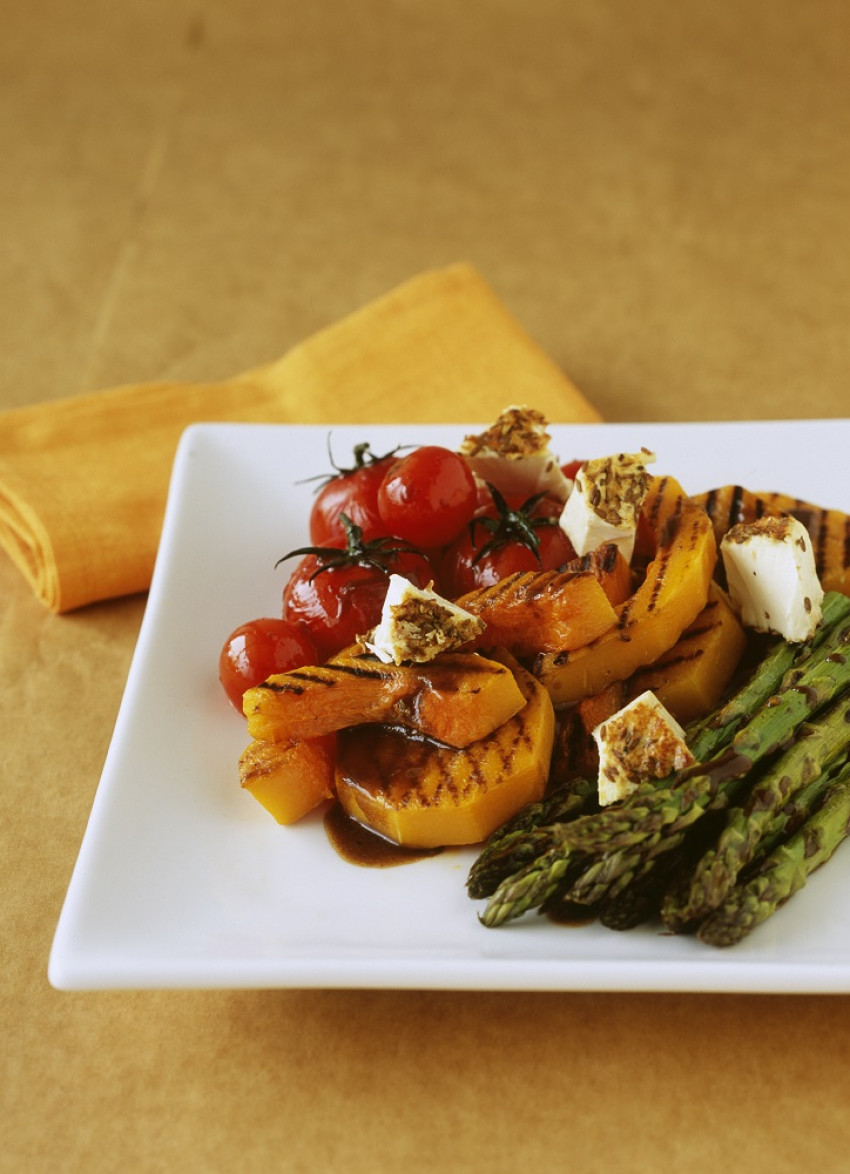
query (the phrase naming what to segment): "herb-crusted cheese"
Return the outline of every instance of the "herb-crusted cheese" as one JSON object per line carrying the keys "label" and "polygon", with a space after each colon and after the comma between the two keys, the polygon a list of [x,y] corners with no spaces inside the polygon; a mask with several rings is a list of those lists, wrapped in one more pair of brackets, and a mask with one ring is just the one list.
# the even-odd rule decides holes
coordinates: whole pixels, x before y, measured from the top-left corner
{"label": "herb-crusted cheese", "polygon": [[745,625],[759,631],[776,633],[789,642],[806,641],[813,635],[821,619],[824,592],[817,574],[813,546],[807,530],[799,520],[785,515],[776,517],[766,516],[751,523],[742,523],[731,528],[722,540],[720,548],[730,595]]}
{"label": "herb-crusted cheese", "polygon": [[481,434],[466,437],[459,449],[477,478],[492,484],[505,495],[532,494],[546,492],[565,500],[573,484],[562,472],[558,458],[551,450],[547,421],[542,412],[523,406],[511,406],[504,410],[491,427]]}
{"label": "herb-crusted cheese", "polygon": [[683,729],[651,691],[646,691],[594,729],[593,736],[599,755],[598,793],[600,805],[607,805],[621,800],[633,793],[642,782],[662,779],[672,772],[693,764],[694,759],[686,743]]}
{"label": "herb-crusted cheese", "polygon": [[364,643],[367,648],[385,663],[426,663],[440,654],[465,644],[483,632],[485,625],[484,621],[445,599],[429,588],[420,589],[401,576],[393,574],[390,578],[379,624]]}
{"label": "herb-crusted cheese", "polygon": [[656,458],[647,449],[637,454],[624,453],[587,461],[578,471],[574,485],[560,518],[560,525],[580,557],[604,543],[616,543],[627,561],[631,560],[634,548],[638,516],[651,479],[645,466]]}

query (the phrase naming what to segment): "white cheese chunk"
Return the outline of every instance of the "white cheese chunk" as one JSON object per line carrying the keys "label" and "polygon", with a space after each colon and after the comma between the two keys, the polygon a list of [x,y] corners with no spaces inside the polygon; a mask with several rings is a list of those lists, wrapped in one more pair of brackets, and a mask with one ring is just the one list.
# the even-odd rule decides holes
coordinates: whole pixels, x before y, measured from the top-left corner
{"label": "white cheese chunk", "polygon": [[480,435],[466,437],[459,450],[478,479],[493,485],[505,496],[526,498],[538,493],[550,493],[562,500],[566,500],[573,483],[562,473],[558,457],[551,451],[546,419],[540,411],[522,406],[511,406],[504,410],[492,426]]}
{"label": "white cheese chunk", "polygon": [[473,639],[485,629],[485,623],[481,619],[445,599],[429,588],[420,589],[401,576],[393,574],[390,579],[379,623],[365,642],[365,647],[385,663],[400,664],[404,662],[426,663],[441,653],[458,647]]}
{"label": "white cheese chunk", "polygon": [[821,619],[824,593],[817,574],[813,546],[807,530],[799,520],[789,516],[760,518],[752,523],[743,523],[731,528],[724,537],[720,547],[730,595],[745,625],[756,630],[778,634],[790,642],[806,641],[813,635]]}
{"label": "white cheese chunk", "polygon": [[599,755],[598,793],[600,805],[607,805],[622,800],[634,792],[640,783],[664,778],[673,771],[690,765],[695,761],[686,743],[683,729],[651,691],[646,691],[594,729],[592,733]]}
{"label": "white cheese chunk", "polygon": [[574,485],[560,518],[560,524],[578,555],[582,556],[604,543],[613,543],[618,546],[627,562],[631,561],[635,543],[638,517],[650,480],[645,465],[655,459],[653,453],[643,452],[639,454],[621,454],[587,461],[578,471]]}

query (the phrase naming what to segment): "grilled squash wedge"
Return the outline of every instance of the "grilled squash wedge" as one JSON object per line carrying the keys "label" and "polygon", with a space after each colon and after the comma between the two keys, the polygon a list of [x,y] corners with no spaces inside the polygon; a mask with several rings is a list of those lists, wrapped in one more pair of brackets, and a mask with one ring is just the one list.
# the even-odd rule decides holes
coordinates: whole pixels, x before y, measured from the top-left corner
{"label": "grilled squash wedge", "polygon": [[639,588],[617,608],[617,623],[593,641],[577,649],[542,654],[535,659],[534,672],[548,690],[556,707],[571,706],[587,696],[602,692],[611,682],[625,679],[652,662],[673,645],[704,608],[718,553],[712,523],[702,508],[696,505],[672,477],[653,478],[643,505],[641,523],[655,550]]}
{"label": "grilled squash wedge", "polygon": [[270,677],[266,682],[244,692],[243,707],[251,737],[268,742],[292,742],[322,736],[355,724],[382,722],[400,725],[454,747],[463,747],[486,736],[525,706],[525,696],[508,666],[476,653],[446,653],[426,665],[386,664],[354,647],[339,654],[323,665],[303,668]]}
{"label": "grilled squash wedge", "polygon": [[325,801],[333,797],[336,739],[335,734],[294,743],[273,743],[254,741],[244,751],[239,762],[239,774],[242,787],[249,791],[280,824],[288,825],[296,822]]}
{"label": "grilled squash wedge", "polygon": [[746,648],[747,638],[743,627],[725,594],[716,584],[710,584],[708,604],[678,641],[653,664],[635,674],[628,683],[629,698],[634,697],[647,690],[651,690],[679,722],[684,725],[708,713],[717,705],[736,670]]}
{"label": "grilled squash wedge", "polygon": [[525,804],[539,800],[546,787],[554,735],[554,711],[547,693],[524,668],[512,667],[526,703],[521,710],[487,736],[461,749],[452,749],[393,727],[378,725],[346,729],[339,734],[335,788],[343,810],[352,818],[395,843],[414,849],[479,843]]}
{"label": "grilled squash wedge", "polygon": [[501,645],[517,657],[531,657],[542,651],[556,651],[581,647],[614,625],[617,617],[614,607],[631,593],[631,575],[628,565],[616,546],[609,544],[559,570],[518,572],[491,586],[480,588],[461,597],[456,603],[485,622],[486,630],[477,642],[479,646]]}

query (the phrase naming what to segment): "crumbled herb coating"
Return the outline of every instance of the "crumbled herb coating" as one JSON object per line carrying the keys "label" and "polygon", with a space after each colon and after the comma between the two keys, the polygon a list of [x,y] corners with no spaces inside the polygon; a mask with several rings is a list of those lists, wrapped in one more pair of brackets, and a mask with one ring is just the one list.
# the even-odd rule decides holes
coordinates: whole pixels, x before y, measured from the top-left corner
{"label": "crumbled herb coating", "polygon": [[638,454],[622,454],[586,461],[575,487],[587,493],[589,505],[597,515],[612,526],[634,526],[642,503],[650,483],[650,476],[646,468],[646,462],[654,459],[652,454],[645,451]]}
{"label": "crumbled herb coating", "polygon": [[510,407],[501,413],[493,425],[479,436],[467,436],[459,449],[464,456],[475,456],[485,452],[498,454],[504,457],[513,458],[537,455],[548,450],[551,437],[547,431],[547,420],[539,410],[523,407]]}
{"label": "crumbled herb coating", "polygon": [[472,640],[484,630],[485,623],[476,616],[460,616],[455,612],[445,607],[437,600],[417,597],[405,599],[402,603],[391,606],[390,611],[396,631],[396,643],[403,651],[403,659],[419,663],[427,662],[441,653],[461,646]]}

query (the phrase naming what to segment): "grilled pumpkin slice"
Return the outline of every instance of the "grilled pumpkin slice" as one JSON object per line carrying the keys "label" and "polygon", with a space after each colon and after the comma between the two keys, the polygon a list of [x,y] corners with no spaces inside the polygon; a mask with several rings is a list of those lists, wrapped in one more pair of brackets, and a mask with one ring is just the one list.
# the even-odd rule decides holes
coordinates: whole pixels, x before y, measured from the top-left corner
{"label": "grilled pumpkin slice", "polygon": [[741,522],[749,523],[764,515],[790,514],[803,523],[812,539],[817,572],[824,590],[850,594],[850,515],[834,509],[825,509],[781,493],[757,493],[736,485],[727,485],[696,496],[693,500],[704,509],[712,521],[718,543],[731,527]]}
{"label": "grilled pumpkin slice", "polygon": [[328,735],[295,743],[273,743],[254,741],[245,750],[239,760],[240,783],[281,824],[288,825],[296,822],[325,801],[333,798],[336,735]]}
{"label": "grilled pumpkin slice", "polygon": [[634,697],[650,689],[679,722],[684,725],[710,712],[719,702],[738,666],[746,648],[747,638],[743,627],[724,592],[714,583],[710,586],[708,604],[676,643],[653,664],[635,674],[628,683],[629,698]]}
{"label": "grilled pumpkin slice", "polygon": [[541,799],[546,786],[554,735],[554,711],[547,693],[525,669],[513,666],[525,703],[520,711],[488,735],[462,749],[453,749],[389,726],[377,725],[347,729],[339,733],[335,788],[345,814],[392,841],[414,849],[479,843],[525,804]]}
{"label": "grilled pumpkin slice", "polygon": [[534,662],[534,674],[544,683],[556,707],[571,706],[587,696],[600,693],[614,681],[625,680],[640,668],[651,663],[672,646],[705,607],[717,556],[713,525],[703,509],[694,503],[672,477],[653,478],[642,508],[641,525],[655,550],[639,588],[617,609],[617,623],[593,641],[577,649],[539,655]]}
{"label": "grilled pumpkin slice", "polygon": [[610,628],[616,621],[615,605],[623,601],[631,591],[631,574],[627,563],[616,546],[608,544],[559,570],[517,572],[491,586],[480,588],[461,597],[457,604],[484,621],[487,629],[477,644],[503,646],[517,657],[531,657],[542,651],[555,651],[580,647]]}
{"label": "grilled pumpkin slice", "polygon": [[268,742],[290,742],[319,737],[355,724],[384,722],[400,725],[457,748],[485,737],[521,709],[526,700],[509,666],[476,653],[446,653],[425,665],[387,664],[352,647],[320,666],[307,667],[272,676],[262,684],[244,692],[243,707],[251,737]]}

